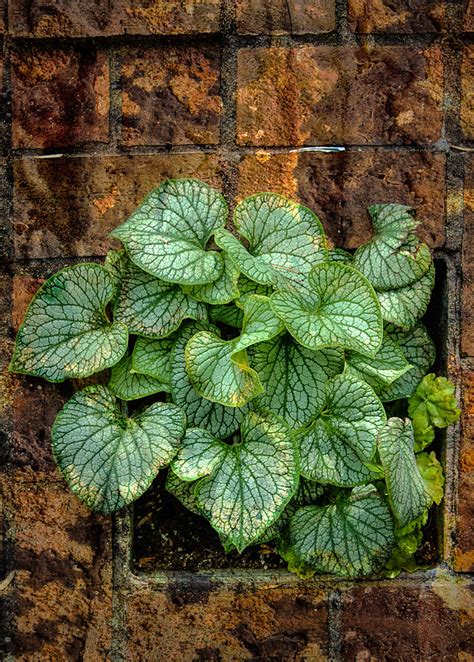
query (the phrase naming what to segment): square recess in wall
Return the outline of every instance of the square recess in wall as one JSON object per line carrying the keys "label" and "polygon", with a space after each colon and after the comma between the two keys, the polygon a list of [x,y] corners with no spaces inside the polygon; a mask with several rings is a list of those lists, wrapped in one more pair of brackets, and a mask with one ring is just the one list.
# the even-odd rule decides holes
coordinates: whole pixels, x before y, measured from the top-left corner
{"label": "square recess in wall", "polygon": [[[122,549],[122,557],[129,560],[133,572],[142,575],[158,575],[171,572],[198,573],[214,571],[254,577],[259,574],[288,576],[286,572],[286,563],[274,552],[269,544],[251,546],[240,555],[236,552],[225,554],[216,533],[204,518],[191,513],[174,497],[166,491],[164,487],[166,472],[162,471],[148,491],[119,520],[119,528],[126,533],[117,537]],[[449,262],[444,256],[435,256],[436,282],[429,308],[423,319],[437,347],[437,359],[433,371],[444,373],[457,333],[454,315],[455,285]],[[434,566],[442,557],[443,522],[442,511],[444,502],[440,507],[432,509],[425,529],[420,561],[429,566]],[[446,447],[451,447],[453,440],[443,432],[439,433],[433,446],[439,457],[446,458]],[[450,488],[449,475],[446,482],[447,493]]]}

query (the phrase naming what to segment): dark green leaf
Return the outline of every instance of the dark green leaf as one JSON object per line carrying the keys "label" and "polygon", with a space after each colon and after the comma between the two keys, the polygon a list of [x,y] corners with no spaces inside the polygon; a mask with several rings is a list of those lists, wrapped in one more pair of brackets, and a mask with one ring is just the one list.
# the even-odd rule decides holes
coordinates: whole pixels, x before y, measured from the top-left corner
{"label": "dark green leaf", "polygon": [[136,373],[131,371],[132,357],[125,357],[112,368],[108,387],[119,399],[127,401],[142,398],[157,393],[170,391],[170,385],[157,379],[145,374]]}

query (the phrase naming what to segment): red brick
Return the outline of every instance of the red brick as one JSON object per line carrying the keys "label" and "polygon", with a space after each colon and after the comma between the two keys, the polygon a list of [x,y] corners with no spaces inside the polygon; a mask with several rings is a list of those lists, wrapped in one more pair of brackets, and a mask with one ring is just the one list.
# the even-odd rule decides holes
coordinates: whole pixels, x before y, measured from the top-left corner
{"label": "red brick", "polygon": [[445,237],[445,157],[428,152],[393,152],[382,149],[352,150],[340,153],[326,154],[314,152],[272,154],[265,152],[243,157],[240,164],[238,191],[239,199],[262,190],[271,190],[302,202],[316,212],[321,219],[328,235],[336,245],[353,249],[371,237],[370,221],[366,210],[368,205],[380,202],[393,202],[410,205],[415,208],[420,222],[419,235],[433,248],[442,247]]}
{"label": "red brick", "polygon": [[474,230],[474,158],[466,158],[465,167],[464,198],[464,223],[462,257],[462,280],[461,303],[461,353],[466,356],[474,357],[474,244],[473,240]]}
{"label": "red brick", "polygon": [[464,136],[468,139],[474,139],[474,46],[464,46],[461,74],[461,126]]}
{"label": "red brick", "polygon": [[109,134],[109,70],[107,53],[90,46],[83,50],[61,49],[48,50],[39,46],[16,48],[12,56],[12,104],[13,120],[12,137],[14,147],[40,148],[69,146],[85,142],[107,142]]}
{"label": "red brick", "polygon": [[446,30],[446,13],[444,0],[399,0],[395,2],[388,0],[349,0],[349,20],[352,30],[359,33],[381,32],[394,33],[431,33]]}
{"label": "red brick", "polygon": [[10,0],[10,31],[17,36],[36,37],[81,37],[108,36],[126,34],[184,34],[217,32],[219,28],[221,0],[153,0],[109,0],[105,3],[94,0],[76,0],[72,3],[68,0]]}
{"label": "red brick", "polygon": [[199,153],[182,155],[124,156],[98,156],[78,158],[38,159],[18,159],[14,165],[14,197],[12,223],[14,231],[15,251],[17,256],[32,258],[104,255],[111,245],[106,236],[114,227],[123,222],[149,192],[164,179],[171,177],[196,177],[220,188],[219,164],[216,157]]}
{"label": "red brick", "polygon": [[200,581],[196,576],[182,585],[170,583],[162,589],[149,587],[133,591],[126,599],[126,625],[127,641],[125,657],[129,662],[137,662],[145,659],[194,660],[292,660],[327,660],[327,624],[328,618],[327,597],[324,591],[310,585],[281,587],[263,582],[255,587],[247,583],[224,587],[205,578]]}
{"label": "red brick", "polygon": [[15,576],[7,590],[13,604],[16,618],[11,651],[16,660],[86,660],[90,662],[109,659],[111,639],[112,598],[111,593],[111,519],[92,514],[70,493],[58,486],[24,484],[13,475],[10,479],[3,478],[0,484],[4,507],[11,525],[10,535],[13,539],[13,557]]}
{"label": "red brick", "polygon": [[329,32],[335,28],[335,0],[237,0],[237,28],[239,33],[244,34],[313,34]]}
{"label": "red brick", "polygon": [[474,646],[474,637],[472,599],[473,580],[460,581],[454,577],[438,575],[432,582],[423,583],[420,578],[356,585],[343,593],[341,621],[342,625],[342,660],[398,660],[402,661],[427,660],[469,660]]}
{"label": "red brick", "polygon": [[465,4],[464,25],[464,30],[467,32],[474,32],[474,0],[468,0]]}
{"label": "red brick", "polygon": [[442,125],[443,76],[442,54],[439,47],[419,48],[392,47],[356,48],[347,47],[305,46],[296,48],[264,48],[244,49],[239,52],[237,127],[238,140],[240,145],[273,146],[343,143],[361,144],[388,143],[429,143],[439,139]]}
{"label": "red brick", "polygon": [[179,48],[161,48],[128,50],[122,60],[122,94],[123,140],[128,145],[159,144],[216,144],[219,140],[219,130],[222,102],[219,95],[220,75],[220,52],[214,48]]}
{"label": "red brick", "polygon": [[459,572],[474,572],[474,370],[464,370],[462,377],[462,430],[459,461],[458,504],[456,530],[456,545],[454,551],[454,568]]}

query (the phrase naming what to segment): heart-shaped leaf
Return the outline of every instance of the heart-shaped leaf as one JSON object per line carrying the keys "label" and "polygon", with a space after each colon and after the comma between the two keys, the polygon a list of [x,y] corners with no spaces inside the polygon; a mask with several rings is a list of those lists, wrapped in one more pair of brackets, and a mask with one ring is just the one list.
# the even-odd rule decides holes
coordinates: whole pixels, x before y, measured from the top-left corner
{"label": "heart-shaped leaf", "polygon": [[166,490],[171,494],[186,508],[191,512],[200,516],[201,513],[196,503],[195,492],[196,483],[188,481],[181,480],[173,471],[169,470],[167,476],[165,486]]}
{"label": "heart-shaped leaf", "polygon": [[385,334],[381,346],[374,357],[368,357],[356,352],[348,352],[346,356],[346,372],[356,377],[365,381],[378,393],[412,368],[407,361],[402,351],[398,346],[395,341]]}
{"label": "heart-shaped leaf", "polygon": [[399,526],[403,527],[422,514],[424,510],[430,506],[432,501],[426,489],[415,460],[413,429],[409,418],[404,421],[398,418],[391,418],[379,433],[378,448],[379,454],[385,473],[387,488],[391,505]]}
{"label": "heart-shaped leaf", "polygon": [[211,474],[222,462],[227,453],[229,446],[211,435],[207,430],[200,428],[188,428],[183,439],[181,448],[171,464],[171,468],[176,475],[182,480],[187,481],[194,481],[198,479]]}
{"label": "heart-shaped leaf", "polygon": [[115,397],[105,386],[90,386],[74,394],[57,416],[52,429],[53,453],[60,469],[73,492],[91,509],[106,514],[123,507],[140,497],[149,486],[160,468],[168,464],[176,453],[185,428],[185,417],[177,405],[158,402],[129,418],[124,416],[117,405]]}
{"label": "heart-shaped leaf", "polygon": [[280,291],[274,293],[270,299],[272,307],[277,315],[282,319],[288,330],[300,344],[310,349],[316,350],[328,347],[341,346],[373,357],[381,345],[383,332],[380,308],[374,291],[367,279],[354,269],[342,263],[328,263],[315,266],[309,277],[309,287],[296,293]]}
{"label": "heart-shaped leaf", "polygon": [[239,282],[239,271],[231,259],[224,253],[223,255],[224,269],[220,277],[213,282],[205,285],[187,286],[183,286],[182,290],[189,294],[195,299],[202,302],[214,305],[223,305],[228,303],[239,297],[238,280]]}
{"label": "heart-shaped leaf", "polygon": [[264,285],[273,285],[283,289],[296,286],[308,276],[313,264],[327,260],[327,249],[325,236],[320,220],[312,211],[279,195],[271,193],[263,193],[244,199],[236,208],[234,216],[234,224],[240,235],[249,242],[248,251],[235,236],[222,228],[215,233],[215,242],[225,250],[242,273],[252,280]]}
{"label": "heart-shaped leaf", "polygon": [[145,272],[127,260],[123,267],[120,291],[114,305],[114,319],[126,324],[130,332],[138,335],[156,338],[168,336],[178,328],[184,319],[188,318],[200,320],[207,320],[207,308],[205,304],[198,302],[182,291],[180,287],[163,281]]}
{"label": "heart-shaped leaf", "polygon": [[147,375],[166,383],[170,383],[171,379],[171,355],[172,349],[176,340],[176,334],[159,339],[153,339],[142,337],[137,338],[135,345],[133,349],[131,371]]}
{"label": "heart-shaped leaf", "polygon": [[408,286],[421,278],[428,270],[432,262],[431,254],[426,244],[421,244],[412,232],[418,224],[410,212],[410,208],[403,205],[391,204],[380,204],[369,207],[374,233],[372,240],[358,248],[354,255],[353,262],[354,267],[363,273],[371,283],[375,289],[380,291],[397,289]]}
{"label": "heart-shaped leaf", "polygon": [[224,407],[220,404],[205,399],[199,395],[190,382],[186,369],[185,358],[185,348],[190,338],[200,331],[206,330],[218,333],[217,329],[208,324],[197,322],[189,322],[178,332],[177,339],[173,348],[171,362],[171,383],[173,399],[186,413],[188,426],[205,428],[211,435],[224,439],[232,435],[237,431],[247,408]]}
{"label": "heart-shaped leaf", "polygon": [[116,364],[126,352],[128,343],[128,329],[121,321],[110,322],[104,310],[114,295],[114,279],[106,269],[96,263],[84,263],[62,269],[47,280],[38,291],[30,304],[24,321],[18,333],[10,371],[34,375],[52,382],[60,382],[67,378],[86,377]]}
{"label": "heart-shaped leaf", "polygon": [[198,333],[189,340],[185,350],[186,366],[189,378],[196,391],[205,398],[227,406],[242,407],[263,390],[257,373],[249,365],[246,348],[254,344],[268,340],[282,331],[283,326],[272,310],[268,298],[257,295],[249,295],[244,302],[244,318],[242,332],[238,338],[228,341],[223,340],[214,334],[205,331]]}
{"label": "heart-shaped leaf", "polygon": [[412,285],[406,287],[380,292],[376,292],[380,305],[384,321],[406,330],[411,329],[426,312],[430,299],[435,280],[435,273],[434,266],[431,266],[425,275]]}
{"label": "heart-shaped leaf", "polygon": [[423,377],[433,365],[436,357],[436,352],[435,347],[424,326],[420,324],[410,331],[402,331],[392,327],[387,329],[387,334],[398,346],[403,353],[408,363],[412,366],[410,370],[405,373],[391,384],[378,394],[382,401],[389,401],[409,397],[413,394],[417,386]]}
{"label": "heart-shaped leaf", "polygon": [[157,393],[170,391],[170,385],[146,374],[142,374],[131,371],[132,361],[132,356],[124,358],[112,368],[108,385],[109,389],[119,398],[126,401],[142,398]]}
{"label": "heart-shaped leaf", "polygon": [[307,576],[316,572],[348,577],[367,575],[381,568],[388,559],[395,541],[392,518],[385,502],[372,485],[353,488],[350,496],[338,500],[333,504],[321,507],[310,506],[299,509],[291,518],[288,539],[282,551],[284,557],[289,563],[289,569],[298,572],[302,571]]}
{"label": "heart-shaped leaf", "polygon": [[[185,455],[188,460],[187,475],[191,475],[192,468],[188,464],[194,464],[194,475],[202,472],[202,466],[207,464],[212,473],[196,485],[196,496],[198,505],[216,531],[241,552],[264,532],[278,517],[297,489],[298,483],[298,465],[296,448],[289,429],[284,422],[270,414],[260,414],[249,412],[241,424],[241,442],[231,446],[215,440],[214,452],[220,456],[220,460],[209,461],[209,446],[205,452],[205,462],[199,462],[199,454],[188,448]],[[192,445],[196,437],[186,439],[186,444]]]}
{"label": "heart-shaped leaf", "polygon": [[167,282],[195,285],[213,282],[220,276],[223,270],[223,264],[220,254],[214,251],[206,251],[205,247],[211,235],[219,228],[225,225],[228,212],[225,200],[219,193],[203,182],[191,179],[167,180],[157,189],[151,192],[141,205],[128,220],[113,231],[111,235],[123,243],[132,261],[143,270]]}
{"label": "heart-shaped leaf", "polygon": [[309,423],[321,410],[325,399],[324,386],[327,380],[342,371],[344,363],[344,355],[342,350],[336,348],[314,351],[298,345],[288,333],[254,346],[251,351],[252,365],[258,374],[265,392],[254,400],[254,404],[256,408],[270,411],[280,416],[293,428],[298,428]]}
{"label": "heart-shaped leaf", "polygon": [[301,431],[297,436],[300,449],[301,475],[318,482],[344,486],[352,486],[373,480],[373,472],[366,466],[373,456],[376,448],[377,433],[384,426],[386,419],[385,412],[382,404],[369,385],[351,376],[342,374],[327,382],[325,386],[325,400],[318,417],[309,428]]}

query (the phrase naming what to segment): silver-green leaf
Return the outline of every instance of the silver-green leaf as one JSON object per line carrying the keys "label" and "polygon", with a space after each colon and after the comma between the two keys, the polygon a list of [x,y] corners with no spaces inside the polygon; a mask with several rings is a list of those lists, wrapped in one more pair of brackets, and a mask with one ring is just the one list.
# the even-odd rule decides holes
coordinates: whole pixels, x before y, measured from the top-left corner
{"label": "silver-green leaf", "polygon": [[408,286],[420,279],[428,270],[432,262],[431,254],[428,247],[417,240],[413,232],[418,224],[410,212],[410,208],[403,205],[393,204],[380,204],[369,207],[374,232],[374,237],[369,242],[359,247],[354,254],[353,265],[366,276],[376,290],[380,291],[397,289]]}
{"label": "silver-green leaf", "polygon": [[128,401],[138,399],[161,392],[169,392],[171,388],[169,384],[146,374],[143,374],[131,371],[132,361],[132,356],[122,358],[119,363],[112,367],[108,387],[116,396],[122,400]]}
{"label": "silver-green leaf", "polygon": [[176,405],[158,402],[131,417],[124,416],[118,406],[115,397],[105,386],[90,386],[74,394],[58,414],[52,429],[53,454],[59,467],[71,489],[90,509],[107,514],[119,509],[135,500],[145,492],[160,469],[169,463],[177,451],[185,428],[185,416]]}
{"label": "silver-green leaf", "polygon": [[224,270],[221,255],[215,251],[206,251],[205,247],[211,235],[219,228],[225,225],[228,212],[225,200],[218,192],[203,182],[191,179],[166,180],[160,187],[149,194],[142,204],[127,221],[114,230],[111,235],[123,243],[132,261],[143,270],[167,282],[192,285],[206,284],[216,280]]}
{"label": "silver-green leaf", "polygon": [[351,486],[365,483],[374,478],[372,471],[367,466],[375,452],[378,432],[384,427],[386,417],[383,405],[369,385],[349,375],[343,374],[326,383],[324,402],[319,415],[309,428],[304,429],[297,434],[300,451],[301,474],[310,480],[341,486]]}
{"label": "silver-green leaf", "polygon": [[381,346],[374,357],[368,357],[356,352],[348,352],[346,356],[346,372],[356,377],[365,381],[378,393],[412,368],[412,366],[408,363],[402,351],[398,346],[395,341],[385,334]]}
{"label": "silver-green leaf", "polygon": [[249,242],[248,251],[235,236],[221,228],[215,234],[215,242],[225,250],[242,273],[252,280],[263,285],[273,285],[283,289],[297,285],[306,278],[315,263],[325,261],[327,257],[327,249],[325,236],[320,220],[311,210],[274,193],[261,193],[245,199],[235,209],[234,224],[240,235]]}
{"label": "silver-green leaf", "polygon": [[284,555],[289,562],[289,569],[298,571],[302,568],[309,574],[316,572],[348,577],[364,576],[380,569],[389,558],[395,541],[393,530],[393,522],[387,504],[372,485],[352,489],[350,496],[337,500],[333,504],[321,507],[311,506],[301,508],[291,517],[288,539]]}
{"label": "silver-green leaf", "polygon": [[188,426],[205,428],[211,435],[224,439],[237,431],[247,408],[227,407],[203,398],[193,387],[187,374],[185,360],[185,348],[190,338],[200,331],[206,330],[218,333],[217,329],[208,324],[197,322],[189,322],[178,332],[176,341],[173,348],[171,362],[171,383],[173,399],[186,413]]}
{"label": "silver-green leaf", "polygon": [[290,335],[284,334],[254,346],[251,352],[252,365],[258,374],[265,392],[254,400],[255,408],[271,411],[280,416],[293,428],[299,428],[310,422],[320,411],[324,403],[325,395],[324,386],[327,380],[342,371],[344,363],[344,355],[342,350],[336,348],[314,351],[298,345]]}
{"label": "silver-green leaf", "polygon": [[382,340],[383,331],[380,307],[374,291],[367,279],[353,268],[341,263],[328,263],[315,266],[310,273],[308,287],[298,293],[278,291],[273,294],[270,299],[272,307],[277,315],[282,319],[288,330],[301,345],[314,350],[338,346],[357,351],[366,355],[373,356],[379,348]]}
{"label": "silver-green leaf", "polygon": [[379,433],[378,448],[379,454],[385,473],[388,493],[391,505],[399,527],[403,527],[421,515],[426,508],[430,506],[432,501],[427,491],[416,462],[414,447],[413,427],[409,418],[404,421],[398,418],[391,418]]}
{"label": "silver-green leaf", "polygon": [[65,268],[50,277],[38,291],[30,304],[24,321],[18,333],[10,370],[40,377],[52,382],[59,382],[69,378],[86,377],[112,366],[120,360],[127,350],[128,340],[127,327],[119,321],[111,323],[106,314],[106,307],[114,295],[114,278],[104,267],[94,263],[85,263]]}
{"label": "silver-green leaf", "polygon": [[176,334],[159,339],[153,339],[142,337],[137,338],[135,345],[133,349],[132,358],[131,371],[151,376],[160,381],[166,383],[170,383],[171,379],[171,354],[176,338]]}
{"label": "silver-green leaf", "polygon": [[155,338],[165,337],[176,331],[184,319],[188,318],[207,321],[207,307],[182,291],[179,286],[165,282],[145,272],[129,261],[125,261],[123,269],[120,291],[114,305],[114,318],[127,326],[130,332],[137,335]]}
{"label": "silver-green leaf", "polygon": [[241,427],[241,442],[231,446],[225,445],[225,455],[220,464],[209,477],[203,478],[196,487],[197,504],[216,531],[241,552],[261,535],[279,516],[297,489],[298,483],[298,461],[296,447],[288,427],[284,422],[270,414],[259,414],[250,412],[245,418]]}
{"label": "silver-green leaf", "polygon": [[224,269],[220,277],[211,283],[204,285],[187,286],[183,285],[182,289],[196,300],[213,305],[223,305],[228,303],[239,297],[238,280],[239,282],[239,271],[231,259],[224,253],[223,255]]}
{"label": "silver-green leaf", "polygon": [[384,321],[393,324],[398,327],[407,330],[411,329],[423,316],[427,310],[435,280],[435,270],[433,264],[424,276],[414,283],[409,286],[380,292],[376,292],[380,305]]}

